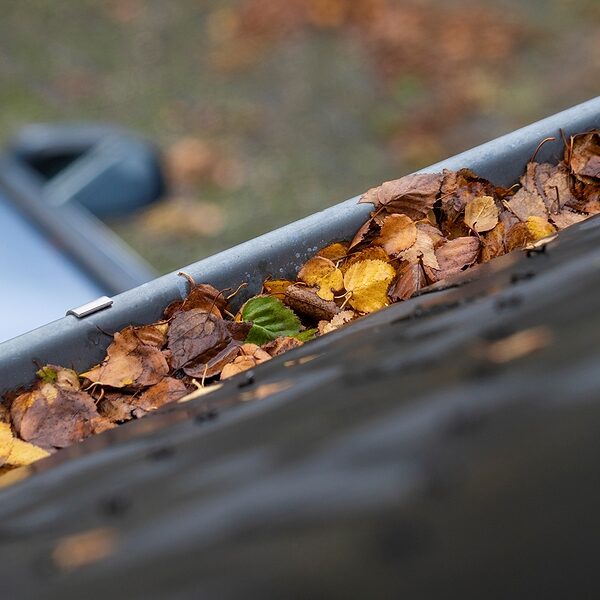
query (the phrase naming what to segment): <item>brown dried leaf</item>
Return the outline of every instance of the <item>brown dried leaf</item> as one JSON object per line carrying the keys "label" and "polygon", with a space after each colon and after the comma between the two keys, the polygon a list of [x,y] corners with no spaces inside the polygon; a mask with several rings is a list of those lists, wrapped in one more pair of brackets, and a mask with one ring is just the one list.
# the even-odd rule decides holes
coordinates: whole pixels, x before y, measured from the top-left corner
{"label": "brown dried leaf", "polygon": [[232,339],[239,342],[244,342],[246,339],[252,327],[252,322],[236,321],[224,321],[225,326],[227,329]]}
{"label": "brown dried leaf", "polygon": [[104,396],[98,403],[97,408],[100,415],[105,418],[114,423],[118,423],[127,421],[133,418],[133,412],[136,407],[133,403],[135,398],[131,395],[111,392],[107,392]]}
{"label": "brown dried leaf", "polygon": [[159,382],[169,371],[169,367],[160,348],[164,345],[168,326],[165,322],[141,327],[128,327],[115,334],[114,340],[107,349],[107,356],[103,362],[80,375],[92,382],[117,388],[129,387],[136,388],[152,385]]}
{"label": "brown dried leaf", "polygon": [[573,187],[577,200],[568,204],[568,206],[582,212],[589,214],[596,214],[600,212],[600,184],[595,185],[591,184],[587,184],[577,181]]}
{"label": "brown dried leaf", "polygon": [[279,337],[265,344],[263,344],[262,349],[272,357],[277,356],[295,348],[302,346],[303,342],[293,337]]}
{"label": "brown dried leaf", "polygon": [[385,182],[380,186],[369,190],[360,198],[360,203],[373,203],[376,210],[382,209],[389,214],[404,214],[414,220],[418,220],[427,216],[429,210],[432,209],[439,194],[443,176],[439,173],[431,174],[411,174],[396,180]]}
{"label": "brown dried leaf", "polygon": [[535,189],[542,198],[550,214],[559,212],[565,205],[569,205],[578,201],[572,192],[572,179],[565,164],[561,162],[557,165],[552,165],[548,163],[529,163],[525,175],[521,180],[522,185],[528,189],[533,190]]}
{"label": "brown dried leaf", "polygon": [[372,217],[362,225],[358,230],[351,241],[348,247],[348,251],[352,249],[358,245],[373,239],[378,233],[380,228],[380,224],[376,222]]}
{"label": "brown dried leaf", "polygon": [[521,189],[516,194],[515,210],[521,220],[525,220],[533,206],[533,215],[544,216],[541,206],[542,202],[548,213],[556,213],[567,203],[577,201],[571,191],[571,178],[568,170],[563,163],[556,164],[529,162],[523,175],[520,180]]}
{"label": "brown dried leaf", "polygon": [[510,201],[506,202],[506,206],[520,221],[525,222],[531,216],[536,216],[547,220],[548,216],[548,211],[543,200],[536,191],[531,192],[525,188],[520,188],[515,194]]}
{"label": "brown dried leaf", "polygon": [[451,238],[459,237],[468,235],[469,230],[464,223],[463,218],[466,205],[476,198],[484,196],[499,197],[506,195],[507,191],[492,184],[487,180],[478,176],[468,169],[462,169],[456,172],[444,170],[441,188],[441,208],[442,212],[441,227],[444,234]]}
{"label": "brown dried leaf", "polygon": [[357,318],[357,314],[351,310],[344,310],[337,314],[329,321],[324,320],[319,322],[318,327],[319,335],[323,335],[329,333],[342,327],[353,320]]}
{"label": "brown dried leaf", "polygon": [[417,235],[417,228],[413,220],[407,216],[402,214],[394,214],[386,217],[383,221],[379,237],[374,242],[382,247],[388,255],[394,256],[407,249],[415,243]]}
{"label": "brown dried leaf", "polygon": [[62,388],[54,384],[40,382],[39,387],[18,397],[11,406],[11,415],[15,429],[21,438],[45,449],[65,447],[90,435],[94,429],[93,420],[99,417],[93,398],[84,392],[66,387]]}
{"label": "brown dried leaf", "polygon": [[170,377],[166,377],[158,383],[150,387],[139,396],[133,399],[134,404],[145,411],[152,411],[166,404],[178,401],[187,394],[187,389],[183,382],[177,379]]}
{"label": "brown dried leaf", "polygon": [[426,234],[431,238],[434,248],[436,248],[442,244],[447,241],[447,240],[442,233],[438,228],[430,224],[430,222],[424,220],[416,223],[417,230],[422,232]]}
{"label": "brown dried leaf", "polygon": [[439,265],[439,269],[432,269],[425,266],[425,271],[429,279],[434,282],[455,275],[476,262],[479,253],[480,245],[479,239],[475,237],[461,237],[447,242],[436,250],[436,257]]}
{"label": "brown dried leaf", "polygon": [[366,260],[353,264],[344,274],[344,287],[351,295],[348,302],[352,307],[361,312],[368,313],[381,309],[389,303],[387,293],[389,286],[395,275],[395,270],[390,264],[380,260]]}
{"label": "brown dried leaf", "polygon": [[164,311],[164,315],[166,319],[171,319],[178,311],[188,311],[194,309],[200,309],[206,312],[209,312],[220,318],[227,305],[227,301],[221,292],[209,284],[195,284],[190,290],[185,300],[172,302]]}
{"label": "brown dried leaf", "polygon": [[468,227],[479,233],[489,231],[497,225],[498,221],[498,210],[494,198],[490,196],[480,196],[468,202],[465,207],[465,212],[464,221]]}
{"label": "brown dried leaf", "polygon": [[298,273],[298,279],[307,284],[318,288],[317,295],[324,300],[331,301],[334,299],[334,292],[340,292],[343,288],[343,277],[342,273],[331,260],[316,255],[304,264]]}
{"label": "brown dried leaf", "polygon": [[241,355],[251,357],[259,364],[263,362],[267,361],[271,359],[271,355],[264,350],[259,346],[255,344],[249,343],[241,345],[240,349]]}
{"label": "brown dried leaf", "polygon": [[221,380],[229,378],[266,361],[271,359],[272,356],[255,344],[244,344],[240,349],[242,354],[235,359],[235,360],[224,367],[221,374]]}
{"label": "brown dried leaf", "polygon": [[255,360],[251,357],[247,356],[239,356],[231,363],[225,366],[221,374],[221,380],[224,380],[234,376],[242,372],[255,367],[257,364]]}
{"label": "brown dried leaf", "polygon": [[550,221],[555,225],[558,230],[561,230],[586,219],[586,215],[574,212],[566,208],[564,208],[560,213],[556,214],[550,214]]}
{"label": "brown dried leaf", "polygon": [[332,301],[328,301],[324,300],[317,295],[314,290],[304,287],[294,285],[289,287],[283,300],[295,313],[308,317],[315,320],[329,319],[339,312],[339,307]]}
{"label": "brown dried leaf", "polygon": [[566,147],[565,160],[573,173],[579,180],[585,183],[592,183],[600,181],[600,130],[593,130],[588,132],[572,136],[570,146]]}
{"label": "brown dried leaf", "polygon": [[400,256],[403,260],[413,264],[421,263],[424,266],[434,269],[439,269],[437,258],[435,252],[432,238],[424,231],[417,229],[417,235],[415,243],[408,249],[400,254]]}
{"label": "brown dried leaf", "polygon": [[395,302],[408,299],[419,290],[427,285],[425,274],[423,267],[420,262],[413,263],[407,262],[403,262],[398,270],[396,281],[389,291],[389,297]]}
{"label": "brown dried leaf", "polygon": [[481,262],[486,262],[494,258],[505,254],[506,250],[504,245],[505,231],[505,227],[504,223],[500,221],[496,226],[481,237],[482,246],[481,257]]}
{"label": "brown dried leaf", "polygon": [[168,332],[168,347],[172,354],[171,364],[173,369],[179,369],[192,361],[201,357],[208,351],[224,348],[232,338],[223,320],[210,313],[205,312],[202,308],[195,308],[190,310],[177,313],[174,317]]}
{"label": "brown dried leaf", "polygon": [[531,234],[526,223],[519,222],[510,228],[506,234],[505,239],[505,245],[507,252],[510,252],[517,249],[524,249],[531,241]]}
{"label": "brown dried leaf", "polygon": [[186,374],[197,379],[210,378],[220,374],[224,367],[235,360],[240,352],[240,343],[236,340],[232,340],[223,348],[219,350],[212,357],[209,352],[204,353],[200,359],[193,361],[184,367],[183,369]]}

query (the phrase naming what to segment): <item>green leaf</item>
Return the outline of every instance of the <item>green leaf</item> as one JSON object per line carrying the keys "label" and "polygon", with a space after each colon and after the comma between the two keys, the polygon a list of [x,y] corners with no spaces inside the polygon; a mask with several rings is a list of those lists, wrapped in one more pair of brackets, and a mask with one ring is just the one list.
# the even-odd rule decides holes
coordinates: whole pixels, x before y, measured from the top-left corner
{"label": "green leaf", "polygon": [[245,342],[261,345],[282,336],[298,336],[302,327],[301,322],[292,310],[284,305],[282,301],[274,297],[266,296],[257,296],[247,301],[242,308],[242,317],[244,321],[253,323],[252,327]]}
{"label": "green leaf", "polygon": [[55,369],[47,365],[38,370],[35,374],[45,383],[54,383],[57,381],[58,375]]}
{"label": "green leaf", "polygon": [[315,336],[318,330],[315,328],[311,329],[307,329],[303,331],[302,331],[294,336],[292,336],[303,342],[306,342],[312,340]]}

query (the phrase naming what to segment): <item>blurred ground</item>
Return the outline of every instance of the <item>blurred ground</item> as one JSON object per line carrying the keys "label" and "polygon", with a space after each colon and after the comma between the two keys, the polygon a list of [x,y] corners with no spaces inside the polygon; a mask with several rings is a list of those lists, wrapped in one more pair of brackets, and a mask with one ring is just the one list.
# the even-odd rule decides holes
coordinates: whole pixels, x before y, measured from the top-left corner
{"label": "blurred ground", "polygon": [[600,67],[600,3],[596,0],[437,0],[177,0],[112,0],[108,1],[32,0],[25,2],[0,1],[0,140],[4,141],[23,124],[34,121],[90,119],[115,122],[149,136],[164,149],[172,183],[171,196],[144,213],[110,225],[161,271],[171,270],[344,199],[386,179],[393,178],[598,94]]}

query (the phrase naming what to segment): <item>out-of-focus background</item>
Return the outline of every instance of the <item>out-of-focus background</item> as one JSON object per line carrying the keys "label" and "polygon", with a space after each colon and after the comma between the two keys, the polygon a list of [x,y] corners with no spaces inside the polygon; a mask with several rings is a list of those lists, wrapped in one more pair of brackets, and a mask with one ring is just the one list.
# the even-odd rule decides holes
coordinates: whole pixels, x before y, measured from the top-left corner
{"label": "out-of-focus background", "polygon": [[5,143],[22,125],[36,121],[98,120],[117,123],[153,139],[163,150],[171,184],[170,197],[135,215],[109,224],[162,272],[174,269],[354,195],[383,180],[399,176],[598,94],[600,67],[600,2],[596,0],[269,0],[58,0],[0,1],[0,142]]}

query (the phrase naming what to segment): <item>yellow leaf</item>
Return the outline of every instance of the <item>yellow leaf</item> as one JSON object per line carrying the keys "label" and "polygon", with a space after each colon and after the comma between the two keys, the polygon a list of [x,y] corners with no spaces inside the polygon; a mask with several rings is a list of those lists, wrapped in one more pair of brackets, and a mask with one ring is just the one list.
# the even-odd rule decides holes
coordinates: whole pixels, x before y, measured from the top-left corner
{"label": "yellow leaf", "polygon": [[344,275],[353,264],[367,260],[380,260],[387,263],[390,259],[387,253],[381,246],[371,245],[358,252],[350,255],[339,267]]}
{"label": "yellow leaf", "polygon": [[395,270],[390,264],[380,260],[366,260],[353,264],[344,275],[344,286],[351,295],[348,302],[352,307],[361,312],[368,313],[381,309],[389,303],[387,293],[389,286],[395,275]]}
{"label": "yellow leaf", "polygon": [[11,427],[8,423],[0,423],[0,465],[7,465],[13,467],[25,466],[42,458],[49,456],[48,452],[39,447],[14,437]]}
{"label": "yellow leaf", "polygon": [[381,245],[389,255],[396,255],[412,246],[415,242],[417,237],[417,228],[413,220],[407,216],[402,214],[395,214],[386,217],[383,222],[380,234],[375,243]]}
{"label": "yellow leaf", "polygon": [[[264,292],[271,296],[278,298],[281,300],[285,297],[285,292],[294,282],[287,280],[268,280],[263,283]],[[240,318],[241,321],[241,315]]]}
{"label": "yellow leaf", "polygon": [[348,244],[344,243],[336,242],[325,247],[320,250],[316,255],[335,261],[340,260],[346,256],[348,252]]}
{"label": "yellow leaf", "polygon": [[530,241],[535,242],[556,233],[555,227],[544,218],[537,216],[531,216],[527,218],[526,223],[527,228],[533,239]]}
{"label": "yellow leaf", "polygon": [[317,295],[324,300],[332,301],[334,297],[334,292],[340,292],[343,288],[343,277],[342,273],[331,260],[320,256],[315,256],[304,264],[298,274],[298,279],[309,285],[318,287]]}
{"label": "yellow leaf", "polygon": [[8,423],[0,422],[0,465],[4,465],[6,463],[9,456],[11,452],[14,441],[14,437],[9,424]]}
{"label": "yellow leaf", "polygon": [[41,448],[32,444],[19,439],[14,439],[13,447],[10,454],[7,459],[6,463],[15,467],[28,465],[36,461],[49,456],[48,452]]}
{"label": "yellow leaf", "polygon": [[472,200],[466,204],[464,220],[468,227],[479,233],[488,231],[494,228],[498,222],[498,209],[492,196],[480,196]]}

